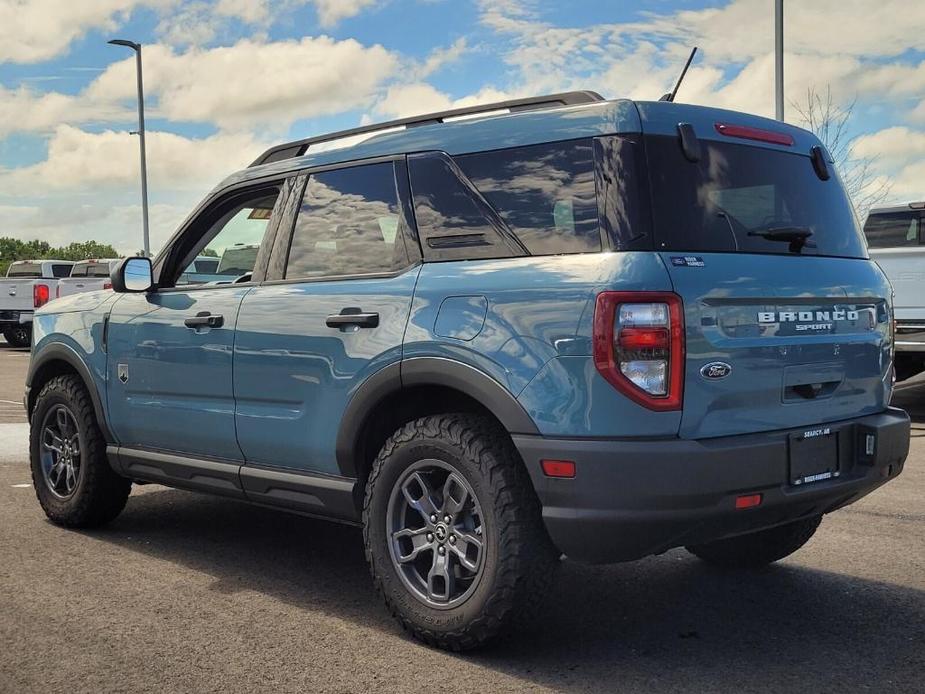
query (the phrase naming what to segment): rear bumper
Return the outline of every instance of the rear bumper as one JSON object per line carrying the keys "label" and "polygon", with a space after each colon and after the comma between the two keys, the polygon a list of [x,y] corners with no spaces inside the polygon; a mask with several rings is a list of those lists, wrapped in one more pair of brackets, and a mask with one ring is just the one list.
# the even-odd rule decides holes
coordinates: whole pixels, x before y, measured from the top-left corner
{"label": "rear bumper", "polygon": [[895,346],[897,352],[925,352],[925,320],[898,320],[896,325]]}
{"label": "rear bumper", "polygon": [[14,311],[0,310],[0,327],[8,327],[12,325],[18,325],[33,322],[34,312],[32,311]]}
{"label": "rear bumper", "polygon": [[[838,437],[839,477],[798,487],[789,485],[789,437],[813,427],[703,440],[570,440],[528,436],[513,436],[527,467],[543,507],[543,519],[554,543],[565,554],[580,561],[601,563],[632,560],[680,546],[696,544],[744,533],[835,510],[852,503],[900,473],[909,450],[910,420],[904,411],[892,408],[878,414],[825,425]],[[553,479],[544,476],[539,465],[541,459],[562,459],[576,461],[577,475],[572,479]],[[735,498],[747,494],[763,494],[761,506],[736,511]],[[867,456],[863,445],[868,433],[877,436],[874,454]]]}

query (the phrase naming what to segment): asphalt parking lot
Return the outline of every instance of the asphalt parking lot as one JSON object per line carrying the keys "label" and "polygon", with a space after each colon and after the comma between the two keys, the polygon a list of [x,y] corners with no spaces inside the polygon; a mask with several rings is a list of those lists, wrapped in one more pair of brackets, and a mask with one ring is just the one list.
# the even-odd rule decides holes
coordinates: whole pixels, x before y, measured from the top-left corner
{"label": "asphalt parking lot", "polygon": [[731,574],[708,568],[681,550],[632,564],[593,568],[565,562],[546,605],[547,616],[530,631],[478,654],[455,655],[429,650],[401,634],[370,587],[359,530],[153,485],[135,488],[124,513],[107,530],[70,532],[47,523],[31,489],[25,442],[26,426],[20,403],[28,356],[0,341],[0,692],[196,691],[205,692],[303,691],[308,692],[690,691],[925,692],[925,386],[904,389],[897,402],[915,413],[912,452],[903,476],[852,507],[829,516],[807,548],[768,570]]}

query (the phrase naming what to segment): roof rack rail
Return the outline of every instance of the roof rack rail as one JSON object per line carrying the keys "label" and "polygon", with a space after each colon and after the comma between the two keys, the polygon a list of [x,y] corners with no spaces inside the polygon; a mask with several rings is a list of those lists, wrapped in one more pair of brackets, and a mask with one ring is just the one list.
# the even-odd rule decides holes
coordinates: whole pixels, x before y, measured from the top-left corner
{"label": "roof rack rail", "polygon": [[603,97],[595,91],[573,91],[548,95],[515,99],[476,106],[466,107],[359,127],[295,141],[272,147],[266,151],[252,163],[251,167],[304,155],[308,150],[313,145],[368,133],[373,133],[403,126],[407,128],[441,123],[448,119],[507,109],[512,112],[583,104],[604,101]]}

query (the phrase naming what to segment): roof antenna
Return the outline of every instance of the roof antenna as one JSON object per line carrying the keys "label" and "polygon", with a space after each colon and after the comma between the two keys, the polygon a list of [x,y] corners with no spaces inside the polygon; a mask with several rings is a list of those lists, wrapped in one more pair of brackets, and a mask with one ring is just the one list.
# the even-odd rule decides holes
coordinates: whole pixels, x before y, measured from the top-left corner
{"label": "roof antenna", "polygon": [[673,102],[680,86],[699,47],[694,46],[673,90],[669,93],[664,94],[659,100],[660,101]]}

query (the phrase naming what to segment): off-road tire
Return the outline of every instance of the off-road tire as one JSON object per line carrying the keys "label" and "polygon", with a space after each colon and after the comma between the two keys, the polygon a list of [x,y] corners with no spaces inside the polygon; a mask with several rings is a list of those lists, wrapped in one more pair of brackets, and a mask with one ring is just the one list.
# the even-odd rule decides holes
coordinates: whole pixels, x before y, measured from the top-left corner
{"label": "off-road tire", "polygon": [[[75,528],[89,528],[98,527],[112,521],[124,508],[131,489],[131,481],[115,473],[106,458],[106,444],[98,424],[90,397],[82,381],[76,375],[61,375],[50,380],[41,390],[32,413],[30,432],[30,455],[33,486],[40,504],[50,520],[59,525]],[[46,484],[40,461],[41,428],[46,412],[59,403],[68,407],[77,423],[81,448],[80,461],[81,468],[76,487],[70,497],[63,499],[55,496]]]}
{"label": "off-road tire", "polygon": [[[504,631],[527,624],[538,609],[555,574],[559,553],[555,550],[542,523],[541,508],[525,468],[507,433],[485,417],[464,413],[429,416],[409,422],[388,439],[375,460],[366,487],[363,515],[365,551],[374,583],[389,610],[407,632],[430,646],[457,651],[478,648]],[[479,499],[483,514],[486,558],[477,587],[461,605],[442,610],[427,606],[405,586],[390,557],[387,517],[390,495],[406,469],[423,459],[436,459],[448,464],[465,477]]]}
{"label": "off-road tire", "polygon": [[708,563],[725,568],[754,568],[764,566],[789,556],[805,545],[815,533],[822,519],[820,515],[753,533],[708,543],[687,547],[688,551]]}
{"label": "off-road tire", "polygon": [[3,329],[3,335],[8,344],[13,347],[18,348],[30,347],[32,330],[31,325],[22,325],[14,327],[8,327]]}

